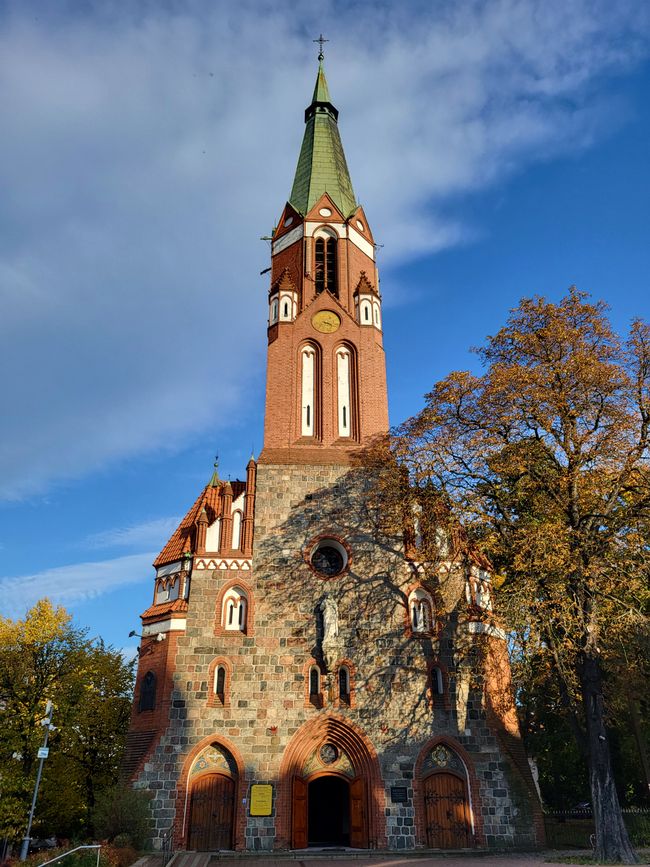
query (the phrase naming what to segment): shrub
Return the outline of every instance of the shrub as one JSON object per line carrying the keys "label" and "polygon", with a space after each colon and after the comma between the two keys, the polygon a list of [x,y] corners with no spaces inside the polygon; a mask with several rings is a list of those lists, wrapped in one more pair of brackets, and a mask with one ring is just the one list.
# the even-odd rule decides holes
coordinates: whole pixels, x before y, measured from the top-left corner
{"label": "shrub", "polygon": [[117,786],[104,794],[98,801],[94,814],[94,830],[98,838],[105,839],[119,847],[126,848],[124,844],[141,850],[149,842],[151,827],[150,794],[142,790],[135,790],[125,786]]}

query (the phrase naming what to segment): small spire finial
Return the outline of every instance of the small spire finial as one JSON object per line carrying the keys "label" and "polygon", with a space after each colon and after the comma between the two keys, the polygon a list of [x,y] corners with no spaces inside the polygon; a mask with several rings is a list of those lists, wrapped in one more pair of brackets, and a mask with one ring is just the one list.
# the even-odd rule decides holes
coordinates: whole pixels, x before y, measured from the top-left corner
{"label": "small spire finial", "polygon": [[219,476],[218,471],[219,457],[216,453],[213,466],[214,470],[209,483],[210,487],[217,487],[219,484]]}
{"label": "small spire finial", "polygon": [[321,33],[318,39],[313,40],[314,43],[319,43],[320,48],[318,56],[318,61],[321,63],[324,59],[323,47],[324,43],[331,41],[324,38]]}

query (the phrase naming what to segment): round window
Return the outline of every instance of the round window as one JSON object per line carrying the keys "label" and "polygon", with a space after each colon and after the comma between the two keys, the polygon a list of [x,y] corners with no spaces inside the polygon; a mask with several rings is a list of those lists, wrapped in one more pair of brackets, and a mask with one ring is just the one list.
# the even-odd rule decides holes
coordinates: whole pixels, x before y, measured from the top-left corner
{"label": "round window", "polygon": [[327,538],[329,539],[321,539],[313,549],[310,558],[311,565],[316,572],[325,577],[333,577],[340,574],[347,567],[348,555],[346,550],[342,544],[336,540]]}

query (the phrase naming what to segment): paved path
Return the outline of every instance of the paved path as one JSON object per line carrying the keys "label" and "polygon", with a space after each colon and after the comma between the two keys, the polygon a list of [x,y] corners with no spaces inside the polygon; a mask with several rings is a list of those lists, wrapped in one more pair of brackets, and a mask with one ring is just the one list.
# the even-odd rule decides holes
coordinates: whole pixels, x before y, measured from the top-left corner
{"label": "paved path", "polygon": [[[391,867],[543,867],[547,864],[558,864],[554,859],[570,853],[558,852],[537,852],[535,853],[512,853],[496,855],[486,855],[480,854],[464,856],[450,856],[446,854],[421,856],[413,855],[409,856],[393,855],[366,857],[362,855],[357,858],[349,856],[341,858],[336,854],[328,856],[324,853],[317,857],[297,853],[291,858],[277,858],[272,855],[252,858],[213,858],[210,865],[215,865],[220,861],[225,864],[230,863],[235,867],[288,867],[293,864],[297,867],[315,867],[315,865],[327,863],[336,867]],[[640,854],[641,863],[650,863],[647,850]],[[590,856],[591,852],[574,850],[570,854],[574,856],[584,855]]]}

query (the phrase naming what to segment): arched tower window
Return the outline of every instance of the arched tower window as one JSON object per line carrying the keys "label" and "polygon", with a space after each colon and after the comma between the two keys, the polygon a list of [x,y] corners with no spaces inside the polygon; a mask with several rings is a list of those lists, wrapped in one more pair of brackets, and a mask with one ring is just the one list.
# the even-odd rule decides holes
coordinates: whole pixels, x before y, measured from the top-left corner
{"label": "arched tower window", "polygon": [[442,670],[439,666],[434,666],[431,670],[431,691],[434,696],[442,696],[444,693],[444,682]]}
{"label": "arched tower window", "polygon": [[339,696],[340,702],[346,705],[350,705],[350,697],[351,693],[350,686],[350,672],[347,666],[341,666],[338,671],[338,678]]}
{"label": "arched tower window", "polygon": [[141,683],[139,703],[139,712],[155,709],[156,699],[156,676],[152,671],[148,671],[144,676]]}
{"label": "arched tower window", "polygon": [[232,546],[233,550],[238,550],[241,546],[242,512],[238,510],[233,513],[232,542]]}
{"label": "arched tower window", "polygon": [[301,436],[314,436],[316,431],[315,405],[316,389],[317,356],[315,346],[308,344],[301,351],[301,368],[302,374],[301,395]]}
{"label": "arched tower window", "polygon": [[214,675],[214,692],[216,697],[224,704],[225,698],[226,672],[226,668],[222,665],[218,665],[215,670]]}
{"label": "arched tower window", "polygon": [[315,245],[315,276],[316,292],[320,293],[326,289],[334,295],[338,297],[337,269],[337,238],[329,236],[321,236],[316,238]]}
{"label": "arched tower window", "polygon": [[246,632],[248,600],[245,593],[237,587],[232,587],[225,596],[223,604],[223,626],[226,631],[233,631]]}
{"label": "arched tower window", "polygon": [[339,437],[350,437],[352,428],[351,409],[351,355],[350,350],[345,347],[341,347],[336,351],[337,371],[338,415],[338,431]]}

